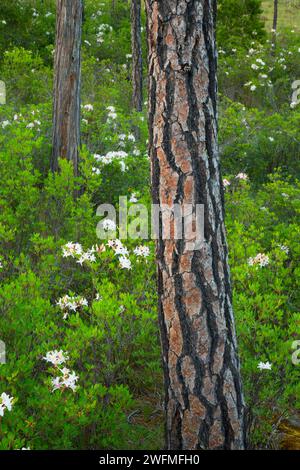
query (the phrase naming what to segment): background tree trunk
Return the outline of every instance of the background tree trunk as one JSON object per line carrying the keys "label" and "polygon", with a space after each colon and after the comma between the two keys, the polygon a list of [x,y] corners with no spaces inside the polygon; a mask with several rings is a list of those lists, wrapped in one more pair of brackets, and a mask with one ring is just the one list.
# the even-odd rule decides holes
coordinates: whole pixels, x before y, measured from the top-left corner
{"label": "background tree trunk", "polygon": [[273,28],[272,43],[272,47],[274,48],[276,44],[277,25],[278,23],[278,0],[274,0],[274,4],[273,19]]}
{"label": "background tree trunk", "polygon": [[278,14],[278,0],[274,0],[274,5],[273,22],[273,29],[276,30],[277,30]]}
{"label": "background tree trunk", "polygon": [[81,39],[82,27],[83,5],[82,0],[57,0],[56,42],[55,59],[53,122],[52,155],[51,166],[52,171],[58,171],[58,157],[65,158],[73,162],[75,175],[78,171],[78,155],[80,143],[80,99],[81,77]]}
{"label": "background tree trunk", "polygon": [[141,34],[141,0],[131,0],[131,33],[132,55],[132,75],[133,91],[132,102],[133,106],[136,111],[141,112],[143,103],[143,76],[142,57]]}
{"label": "background tree trunk", "polygon": [[214,0],[183,0],[156,1],[146,0],[148,23],[149,63],[149,140],[152,174],[153,202],[160,205],[165,204],[171,208],[176,204],[192,204],[194,211],[197,204],[204,204],[204,241],[199,249],[191,250],[184,235],[182,240],[164,240],[162,236],[163,227],[160,220],[160,235],[157,243],[159,314],[166,391],[167,437],[167,449],[243,449],[245,444],[244,408],[232,304],[232,298],[224,220],[222,179],[220,175],[217,139],[217,102],[215,27],[216,4]]}

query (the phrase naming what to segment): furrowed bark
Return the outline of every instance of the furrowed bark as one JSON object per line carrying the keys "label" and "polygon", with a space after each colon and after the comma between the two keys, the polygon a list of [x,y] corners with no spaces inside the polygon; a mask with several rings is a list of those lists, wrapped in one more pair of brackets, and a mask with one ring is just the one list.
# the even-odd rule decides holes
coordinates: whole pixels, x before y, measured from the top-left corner
{"label": "furrowed bark", "polygon": [[141,0],[131,0],[131,33],[132,55],[132,80],[133,88],[132,103],[133,107],[136,111],[141,112],[143,103],[143,76],[142,57],[141,34]]}
{"label": "furrowed bark", "polygon": [[216,4],[215,0],[146,0],[149,56],[149,149],[151,158],[153,203],[173,208],[175,203],[180,205],[191,204],[194,211],[197,204],[204,204],[204,242],[196,249],[190,249],[185,233],[182,240],[164,239],[162,219],[157,244],[159,311],[166,394],[166,432],[168,449],[243,449],[245,445],[244,403],[241,382],[232,304],[232,297],[224,219],[224,206],[217,140],[217,96],[215,26]]}
{"label": "furrowed bark", "polygon": [[82,0],[57,0],[56,43],[54,67],[55,70],[54,85],[53,124],[51,168],[53,172],[58,170],[58,158],[65,158],[73,162],[74,168],[74,173],[78,174],[78,155],[80,143],[80,99],[81,77],[81,39],[83,8],[83,4]]}

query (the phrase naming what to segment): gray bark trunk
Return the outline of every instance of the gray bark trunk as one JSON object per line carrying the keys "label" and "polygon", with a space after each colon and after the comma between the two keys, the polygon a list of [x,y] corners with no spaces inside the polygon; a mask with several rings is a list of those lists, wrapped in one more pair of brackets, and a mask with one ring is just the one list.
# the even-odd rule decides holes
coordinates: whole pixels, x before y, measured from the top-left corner
{"label": "gray bark trunk", "polygon": [[185,233],[182,240],[163,239],[163,224],[160,220],[160,233],[157,245],[159,312],[166,394],[166,432],[168,449],[243,449],[245,445],[244,405],[232,304],[232,296],[224,220],[222,180],[220,174],[217,138],[217,97],[215,29],[216,2],[212,0],[176,0],[160,1],[146,0],[148,30],[149,62],[149,144],[152,169],[153,204],[168,205],[171,211],[176,202],[183,208],[185,204],[192,204],[194,214],[197,203],[204,205],[204,242],[196,250],[187,245],[188,238]]}
{"label": "gray bark trunk", "polygon": [[53,129],[51,167],[52,171],[58,171],[58,157],[65,158],[73,162],[74,168],[74,173],[78,174],[78,158],[80,142],[80,99],[81,77],[81,39],[83,8],[83,4],[82,0],[57,0],[56,43],[54,67],[55,72],[54,81]]}

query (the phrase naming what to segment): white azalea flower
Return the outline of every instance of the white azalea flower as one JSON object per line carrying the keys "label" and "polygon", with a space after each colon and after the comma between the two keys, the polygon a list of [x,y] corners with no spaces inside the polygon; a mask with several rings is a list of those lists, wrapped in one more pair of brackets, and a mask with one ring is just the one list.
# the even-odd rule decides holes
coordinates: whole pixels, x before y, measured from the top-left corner
{"label": "white azalea flower", "polygon": [[148,246],[141,246],[143,245],[139,246],[134,249],[134,253],[139,257],[143,257],[145,258],[149,256],[150,254],[150,250]]}
{"label": "white azalea flower", "polygon": [[248,265],[251,266],[257,266],[264,267],[268,265],[269,263],[269,256],[266,255],[262,253],[258,253],[254,258],[252,257],[248,259]]}
{"label": "white azalea flower", "polygon": [[0,397],[0,402],[1,402],[0,406],[4,407],[4,411],[6,409],[9,411],[13,410],[12,409],[12,407],[13,397],[11,397],[7,394],[4,392],[3,392]]}
{"label": "white azalea flower", "polygon": [[132,193],[131,197],[130,198],[129,202],[134,203],[138,202],[138,200],[135,193]]}
{"label": "white azalea flower", "polygon": [[43,359],[51,363],[55,366],[61,365],[69,359],[68,353],[65,352],[61,350],[59,351],[55,350],[53,351],[49,351]]}
{"label": "white azalea flower", "polygon": [[131,267],[131,263],[130,259],[125,257],[126,256],[121,256],[119,259],[120,264],[122,269],[126,269],[130,270],[132,266]]}
{"label": "white azalea flower", "polygon": [[244,180],[248,180],[248,175],[244,173],[240,172],[242,173],[238,173],[236,176],[236,179]]}
{"label": "white azalea flower", "polygon": [[116,224],[113,220],[109,219],[104,219],[102,223],[103,229],[106,231],[115,231],[116,229]]}
{"label": "white azalea flower", "polygon": [[259,362],[258,366],[256,367],[260,370],[271,370],[272,368],[272,364],[270,362],[262,363],[264,362]]}

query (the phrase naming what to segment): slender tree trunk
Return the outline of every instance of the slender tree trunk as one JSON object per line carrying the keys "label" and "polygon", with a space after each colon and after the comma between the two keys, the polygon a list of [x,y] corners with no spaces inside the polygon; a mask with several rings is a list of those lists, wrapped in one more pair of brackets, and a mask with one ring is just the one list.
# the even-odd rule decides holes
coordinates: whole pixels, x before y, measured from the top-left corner
{"label": "slender tree trunk", "polygon": [[82,0],[57,0],[56,42],[55,59],[53,122],[52,154],[51,167],[52,171],[58,171],[58,157],[65,158],[73,162],[75,175],[78,171],[78,155],[80,143],[80,99],[81,77],[81,39],[83,8],[83,4]]}
{"label": "slender tree trunk", "polygon": [[278,21],[278,0],[274,0],[274,4],[273,19],[273,30],[272,43],[272,47],[274,48],[276,44],[277,25]]}
{"label": "slender tree trunk", "polygon": [[224,220],[222,180],[220,175],[217,136],[217,102],[215,26],[216,4],[215,0],[178,0],[160,1],[146,0],[148,23],[149,63],[149,143],[152,171],[153,203],[160,205],[167,205],[172,212],[175,202],[183,208],[185,204],[192,204],[194,214],[197,203],[204,205],[204,240],[198,249],[191,249],[187,233],[181,241],[172,237],[167,241],[162,235],[164,228],[160,219],[160,233],[157,245],[159,312],[166,394],[166,429],[168,449],[243,449],[245,445],[244,402],[242,391],[232,304],[232,297]]}
{"label": "slender tree trunk", "polygon": [[142,57],[141,34],[141,0],[131,0],[131,33],[132,55],[132,77],[133,89],[132,102],[133,106],[136,111],[141,112],[143,103],[143,78]]}

